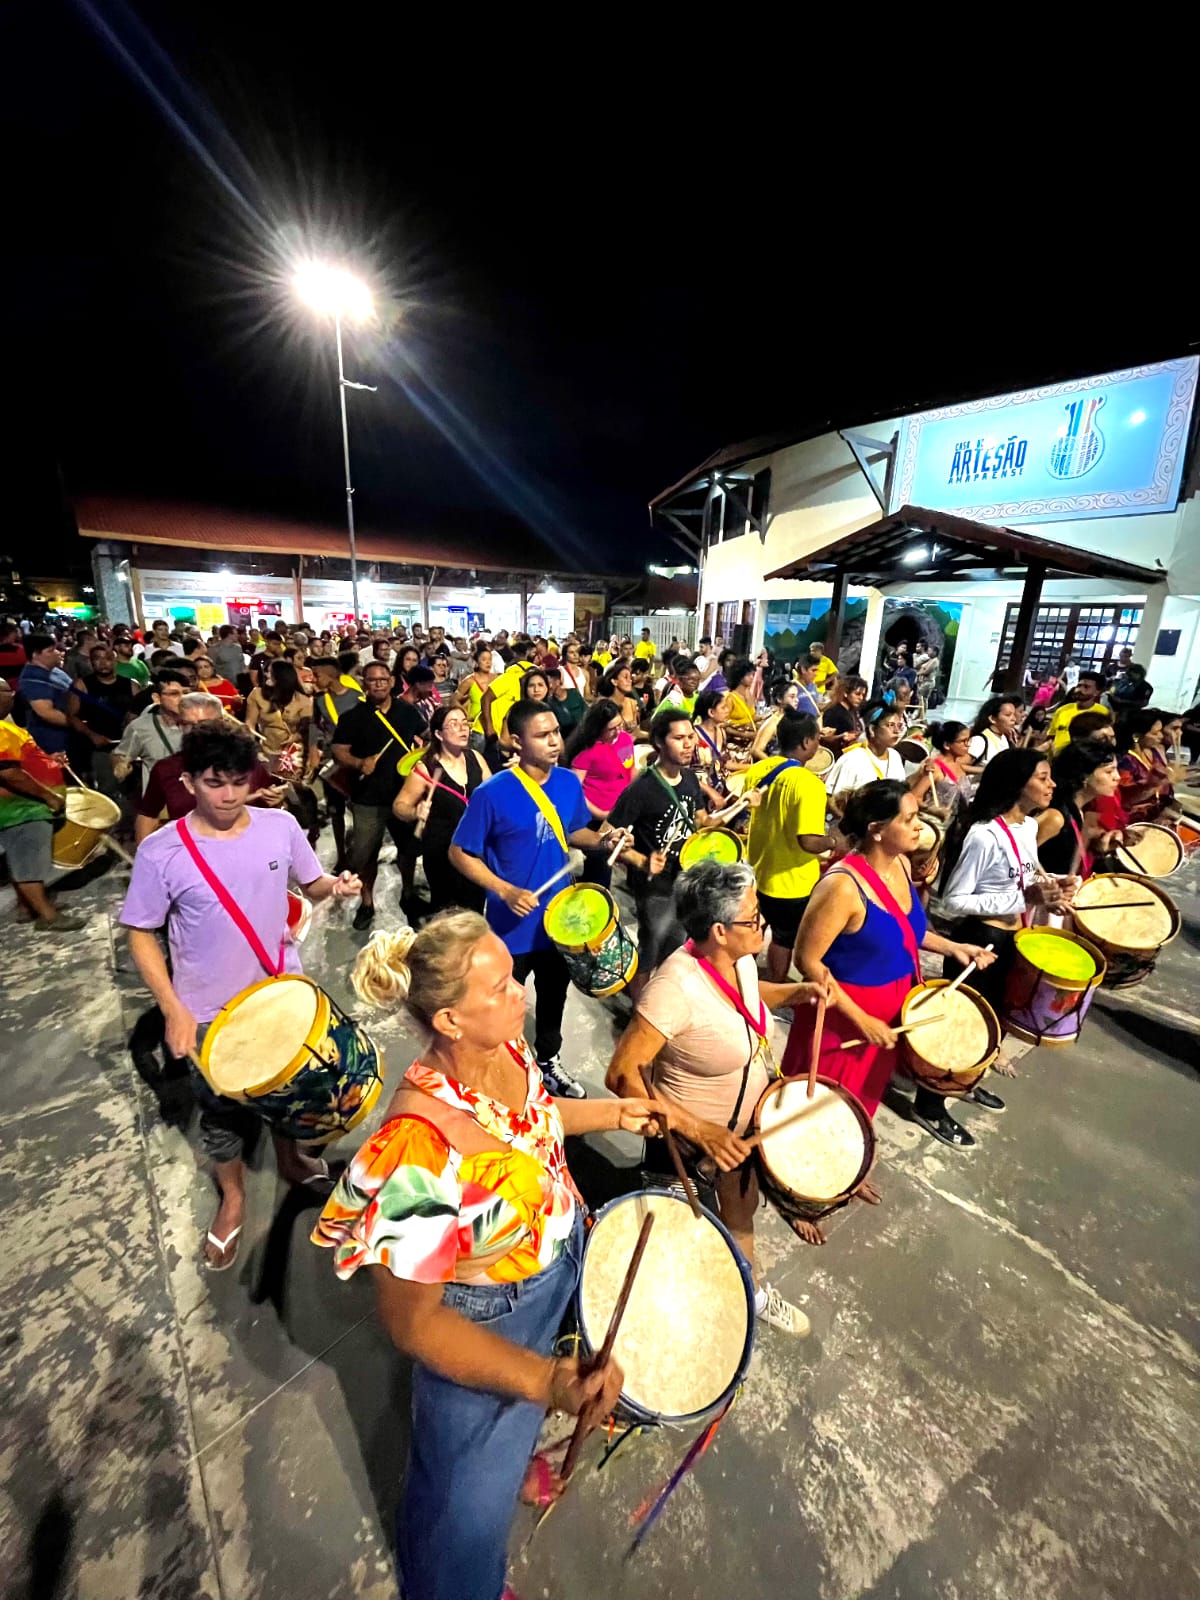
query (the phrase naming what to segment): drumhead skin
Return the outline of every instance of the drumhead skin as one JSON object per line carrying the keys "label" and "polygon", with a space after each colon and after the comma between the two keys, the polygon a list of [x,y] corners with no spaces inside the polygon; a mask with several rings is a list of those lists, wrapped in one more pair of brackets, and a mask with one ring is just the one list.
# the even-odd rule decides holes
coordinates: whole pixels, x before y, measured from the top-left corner
{"label": "drumhead skin", "polygon": [[989,1002],[965,984],[950,994],[943,994],[949,987],[949,980],[938,979],[917,986],[906,996],[901,1012],[901,1023],[937,1017],[901,1037],[901,1053],[905,1069],[917,1082],[945,1096],[960,1097],[969,1092],[998,1057],[1001,1035],[1000,1024]]}
{"label": "drumhead skin", "polygon": [[90,789],[75,788],[66,790],[64,810],[68,819],[80,826],[107,831],[120,821],[121,814],[119,806],[106,796]]}
{"label": "drumhead skin", "polygon": [[802,1200],[832,1204],[842,1199],[862,1180],[871,1160],[869,1141],[851,1096],[834,1084],[818,1080],[811,1100],[807,1097],[807,1079],[780,1080],[762,1095],[756,1113],[756,1127],[763,1133],[805,1111],[807,1119],[792,1123],[761,1146],[760,1160],[780,1187]]}
{"label": "drumhead skin", "polygon": [[556,894],[546,907],[543,920],[546,934],[557,945],[576,950],[591,948],[604,940],[616,920],[614,903],[610,894],[599,886],[588,884],[574,884]]}
{"label": "drumhead skin", "polygon": [[249,987],[230,1000],[210,1025],[199,1060],[207,1078],[218,1093],[237,1098],[270,1089],[287,1077],[307,1054],[305,1046],[316,1044],[328,1021],[328,1001],[315,983],[299,974],[284,974]]}
{"label": "drumhead skin", "polygon": [[1184,858],[1184,846],[1180,837],[1173,829],[1156,824],[1148,824],[1143,827],[1138,837],[1130,839],[1128,846],[1117,846],[1114,853],[1122,868],[1131,873],[1157,878],[1171,876],[1181,865]]}
{"label": "drumhead skin", "polygon": [[577,1303],[581,1337],[590,1353],[601,1346],[647,1210],[654,1214],[654,1222],[613,1351],[626,1376],[621,1398],[625,1408],[639,1419],[682,1425],[704,1419],[722,1406],[742,1382],[750,1361],[754,1336],[753,1290],[749,1269],[722,1223],[705,1209],[697,1220],[686,1202],[666,1193],[651,1191],[620,1197],[598,1212],[585,1244]]}
{"label": "drumhead skin", "polygon": [[[1153,955],[1176,936],[1181,925],[1180,914],[1170,896],[1149,878],[1119,874],[1100,874],[1089,879],[1077,890],[1072,907],[1073,919],[1085,936],[1105,950],[1126,951]],[[1108,902],[1122,908],[1106,912],[1102,909]]]}
{"label": "drumhead skin", "polygon": [[724,828],[715,828],[692,834],[683,845],[680,852],[680,867],[685,871],[694,866],[701,860],[714,859],[724,864],[731,864],[741,860],[743,855],[743,844],[739,836]]}
{"label": "drumhead skin", "polygon": [[835,756],[831,750],[823,746],[819,746],[810,759],[805,764],[809,770],[819,775],[826,773],[831,769],[835,761]]}

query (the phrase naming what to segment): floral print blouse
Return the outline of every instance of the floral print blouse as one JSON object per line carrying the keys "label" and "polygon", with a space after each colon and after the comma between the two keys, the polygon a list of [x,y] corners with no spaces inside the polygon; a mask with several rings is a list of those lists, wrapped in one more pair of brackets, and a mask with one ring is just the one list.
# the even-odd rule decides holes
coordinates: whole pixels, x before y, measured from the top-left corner
{"label": "floral print blouse", "polygon": [[576,1203],[582,1204],[566,1167],[561,1120],[527,1043],[523,1039],[507,1046],[529,1079],[526,1103],[519,1113],[417,1061],[406,1074],[406,1083],[471,1116],[485,1133],[508,1147],[465,1156],[451,1146],[442,1130],[416,1115],[404,1114],[387,1121],[358,1151],[331,1195],[312,1234],[313,1243],[333,1249],[335,1273],[346,1280],[362,1265],[382,1265],[399,1278],[419,1282],[517,1282],[543,1269],[558,1256],[571,1234]]}

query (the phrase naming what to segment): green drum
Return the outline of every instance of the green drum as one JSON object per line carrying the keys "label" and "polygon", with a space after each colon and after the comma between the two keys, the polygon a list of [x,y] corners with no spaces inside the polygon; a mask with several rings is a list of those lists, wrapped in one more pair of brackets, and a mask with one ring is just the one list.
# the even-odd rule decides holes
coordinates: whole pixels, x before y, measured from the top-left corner
{"label": "green drum", "polygon": [[731,864],[742,860],[744,852],[743,841],[739,835],[726,828],[712,828],[692,834],[682,846],[679,859],[681,869],[686,871],[703,860],[713,859],[723,864]]}
{"label": "green drum", "polygon": [[544,914],[544,928],[548,936],[562,955],[572,982],[585,993],[595,998],[605,998],[621,991],[636,974],[638,963],[637,946],[621,926],[618,908],[611,894],[598,885],[583,883],[565,888],[549,902]]}

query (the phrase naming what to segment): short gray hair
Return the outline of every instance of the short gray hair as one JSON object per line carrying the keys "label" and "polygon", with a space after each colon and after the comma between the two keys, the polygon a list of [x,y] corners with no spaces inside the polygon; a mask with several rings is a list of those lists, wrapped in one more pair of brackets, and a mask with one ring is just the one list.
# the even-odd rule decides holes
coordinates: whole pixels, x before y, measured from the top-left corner
{"label": "short gray hair", "polygon": [[735,920],[746,890],[755,884],[753,869],[746,862],[722,863],[707,858],[679,876],[675,885],[674,896],[677,916],[691,939],[699,941],[707,940],[715,923],[730,924]]}
{"label": "short gray hair", "polygon": [[179,705],[180,712],[203,710],[208,714],[218,718],[224,715],[224,708],[220,698],[203,691],[193,691],[182,696]]}

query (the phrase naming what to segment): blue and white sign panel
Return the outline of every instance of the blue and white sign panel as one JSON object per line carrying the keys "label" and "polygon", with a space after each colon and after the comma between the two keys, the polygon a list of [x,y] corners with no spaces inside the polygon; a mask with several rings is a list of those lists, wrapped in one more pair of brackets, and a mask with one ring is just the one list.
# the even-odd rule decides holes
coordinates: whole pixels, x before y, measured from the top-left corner
{"label": "blue and white sign panel", "polygon": [[901,425],[891,511],[908,504],[946,511],[972,519],[1019,524],[1170,511],[1177,505],[1200,359],[1190,357],[943,408],[906,418]]}

